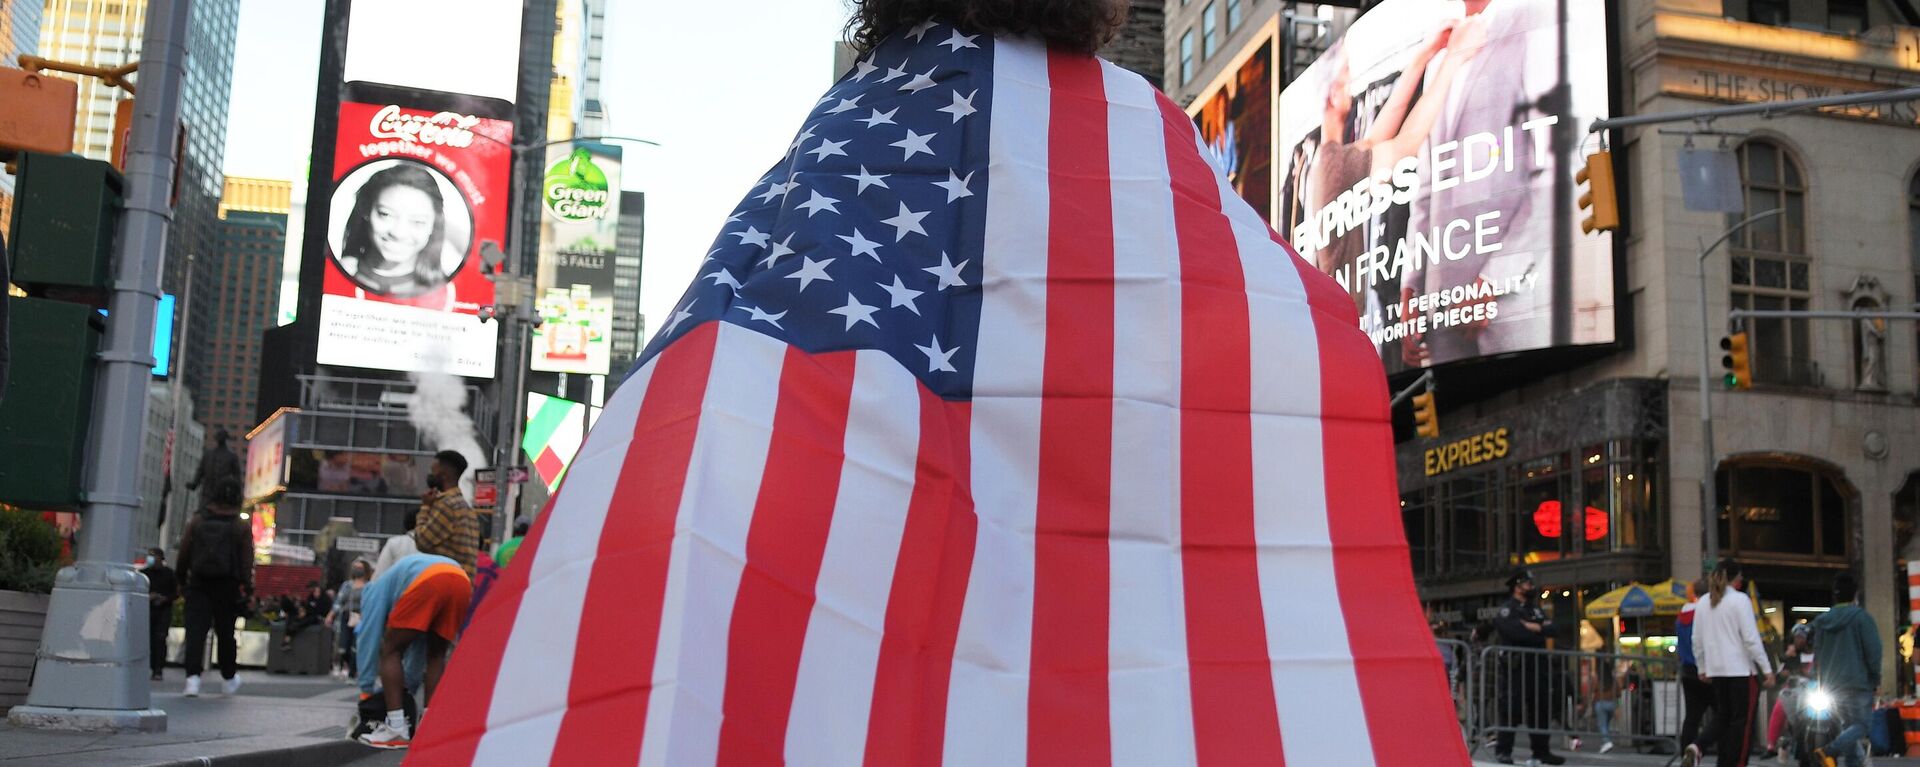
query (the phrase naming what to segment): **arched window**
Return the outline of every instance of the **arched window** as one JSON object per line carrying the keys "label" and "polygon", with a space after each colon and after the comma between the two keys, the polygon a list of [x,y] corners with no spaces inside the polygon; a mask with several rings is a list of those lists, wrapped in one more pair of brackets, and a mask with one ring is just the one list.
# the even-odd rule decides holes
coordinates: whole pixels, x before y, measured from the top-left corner
{"label": "arched window", "polygon": [[1719,496],[1725,505],[1719,521],[1723,548],[1732,553],[1749,559],[1849,561],[1852,542],[1848,494],[1835,472],[1799,458],[1768,457],[1729,460],[1718,472]]}
{"label": "arched window", "polygon": [[[1785,212],[1749,225],[1733,237],[1730,281],[1731,303],[1734,308],[1762,310],[1809,310],[1812,294],[1806,243],[1806,186],[1800,164],[1778,144],[1761,138],[1743,143],[1738,150],[1746,208],[1738,218],[1777,208]],[[1818,384],[1818,370],[1812,359],[1807,319],[1761,319],[1747,321],[1754,381],[1765,384],[1809,386]]]}

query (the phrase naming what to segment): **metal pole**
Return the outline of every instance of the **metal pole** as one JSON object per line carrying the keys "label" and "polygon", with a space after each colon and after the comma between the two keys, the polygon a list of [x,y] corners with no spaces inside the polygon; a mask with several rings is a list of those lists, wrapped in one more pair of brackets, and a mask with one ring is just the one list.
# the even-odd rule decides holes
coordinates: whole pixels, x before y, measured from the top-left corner
{"label": "metal pole", "polygon": [[1717,460],[1712,425],[1710,385],[1711,351],[1712,346],[1704,263],[1712,252],[1746,227],[1758,221],[1784,213],[1777,208],[1761,212],[1735,223],[1710,245],[1703,245],[1697,258],[1698,298],[1702,326],[1701,335],[1701,367],[1699,377],[1699,404],[1702,435],[1701,497],[1706,554],[1708,562],[1717,562],[1719,555],[1717,476]]}
{"label": "metal pole", "polygon": [[[520,305],[525,299],[520,295],[522,252],[528,234],[527,211],[519,207],[525,200],[530,181],[525,157],[531,154],[513,146],[510,199],[514,200],[515,214],[510,221],[509,241],[500,279],[496,280],[496,316],[501,325],[503,370],[496,372],[499,386],[495,453],[496,485],[493,531],[493,540],[503,540],[512,512],[509,500],[512,487],[510,468],[518,463],[518,435],[514,426],[515,402],[524,398],[523,382],[519,376],[523,330],[521,325]],[[500,300],[503,291],[507,300]]]}
{"label": "metal pole", "polygon": [[1594,132],[1663,123],[1695,121],[1756,114],[1771,116],[1807,109],[1815,109],[1840,106],[1852,106],[1913,100],[1920,100],[1920,86],[1896,89],[1783,101],[1656,114],[1628,116],[1597,120],[1590,125],[1589,132]]}
{"label": "metal pole", "polygon": [[149,0],[143,45],[143,63],[126,165],[127,190],[104,348],[100,355],[84,492],[86,508],[76,563],[59,572],[46,620],[28,704],[9,711],[9,721],[16,725],[56,729],[166,729],[166,713],[151,707],[148,661],[148,587],[145,577],[131,566],[132,542],[140,504],[139,471],[146,422],[155,312],[172,213],[169,205],[192,0]]}
{"label": "metal pole", "polygon": [[[1570,170],[1574,165],[1575,148],[1578,141],[1577,128],[1569,119],[1555,121],[1550,135],[1554,158],[1553,189],[1553,235],[1550,330],[1554,346],[1572,345],[1573,339],[1572,254],[1574,234],[1574,178]],[[1568,15],[1568,0],[1557,0],[1557,17],[1561,22],[1555,25],[1557,36],[1556,84],[1547,99],[1546,113],[1552,115],[1570,115],[1572,110],[1567,19]]]}
{"label": "metal pole", "polygon": [[[174,481],[179,473],[181,453],[184,400],[183,376],[178,372],[183,369],[189,324],[181,320],[179,324],[180,332],[172,351],[172,368],[168,370],[171,410],[169,432],[172,453],[168,463],[168,485],[175,493],[162,500],[162,521],[160,526],[158,546],[164,550],[170,549],[171,533],[189,506],[185,501],[189,493],[180,482]],[[190,316],[195,254],[186,256],[188,263],[185,272],[190,277],[184,287],[175,319]],[[156,334],[170,332],[171,328],[155,328]]]}
{"label": "metal pole", "polygon": [[1907,321],[1920,320],[1920,312],[1870,311],[1796,310],[1731,310],[1729,314],[1729,321],[1749,318],[1812,319],[1881,319],[1897,321]]}

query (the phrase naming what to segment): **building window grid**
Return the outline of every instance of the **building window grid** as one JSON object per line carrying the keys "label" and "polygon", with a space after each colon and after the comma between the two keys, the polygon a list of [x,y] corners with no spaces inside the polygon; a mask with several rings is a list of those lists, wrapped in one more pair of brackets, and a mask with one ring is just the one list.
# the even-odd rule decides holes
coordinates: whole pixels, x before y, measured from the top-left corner
{"label": "building window grid", "polygon": [[1227,0],[1225,9],[1227,30],[1229,34],[1238,29],[1244,21],[1242,0]]}
{"label": "building window grid", "polygon": [[1217,17],[1213,3],[1209,3],[1201,10],[1202,40],[1202,50],[1201,57],[1203,61],[1212,59],[1218,51],[1219,36],[1218,32]]}
{"label": "building window grid", "polygon": [[[1746,215],[1778,208],[1784,213],[1746,226],[1731,241],[1730,291],[1733,308],[1755,310],[1808,310],[1811,306],[1811,259],[1806,253],[1806,185],[1799,164],[1781,145],[1764,139],[1742,143],[1738,153],[1745,195]],[[1807,319],[1758,319],[1747,322],[1755,382],[1783,385],[1815,385],[1818,381],[1817,367],[1812,359],[1810,327]]]}
{"label": "building window grid", "polygon": [[1194,30],[1189,28],[1181,36],[1179,45],[1180,59],[1180,81],[1182,85],[1190,84],[1194,74],[1193,60],[1194,52]]}

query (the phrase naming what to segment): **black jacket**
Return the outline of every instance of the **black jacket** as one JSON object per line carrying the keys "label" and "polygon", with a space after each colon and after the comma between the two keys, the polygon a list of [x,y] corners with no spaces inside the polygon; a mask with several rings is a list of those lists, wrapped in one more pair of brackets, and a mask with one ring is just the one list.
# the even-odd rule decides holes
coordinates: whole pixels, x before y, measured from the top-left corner
{"label": "black jacket", "polygon": [[[1499,644],[1506,646],[1546,648],[1547,637],[1552,628],[1545,612],[1538,604],[1511,598],[1501,604],[1493,622],[1498,634]],[[1539,632],[1531,631],[1525,626],[1525,622],[1538,623],[1543,629]]]}

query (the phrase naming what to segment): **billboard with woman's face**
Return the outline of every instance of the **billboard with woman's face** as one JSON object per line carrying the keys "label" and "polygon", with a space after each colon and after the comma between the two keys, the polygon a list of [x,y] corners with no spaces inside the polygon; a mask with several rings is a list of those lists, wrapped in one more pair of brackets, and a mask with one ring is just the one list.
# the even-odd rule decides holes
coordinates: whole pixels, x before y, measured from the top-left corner
{"label": "billboard with woman's face", "polygon": [[342,103],[329,210],[318,358],[320,363],[396,370],[440,372],[472,377],[491,377],[495,365],[497,325],[478,321],[478,309],[493,302],[492,285],[480,271],[479,247],[482,242],[506,243],[510,123],[456,112],[347,101]]}
{"label": "billboard with woman's face", "polygon": [[1344,286],[1391,372],[1523,351],[1615,341],[1612,235],[1580,232],[1572,179],[1586,151],[1584,126],[1608,114],[1607,3],[1546,0],[1384,0],[1358,19],[1341,40],[1280,94],[1275,227],[1303,257]]}

